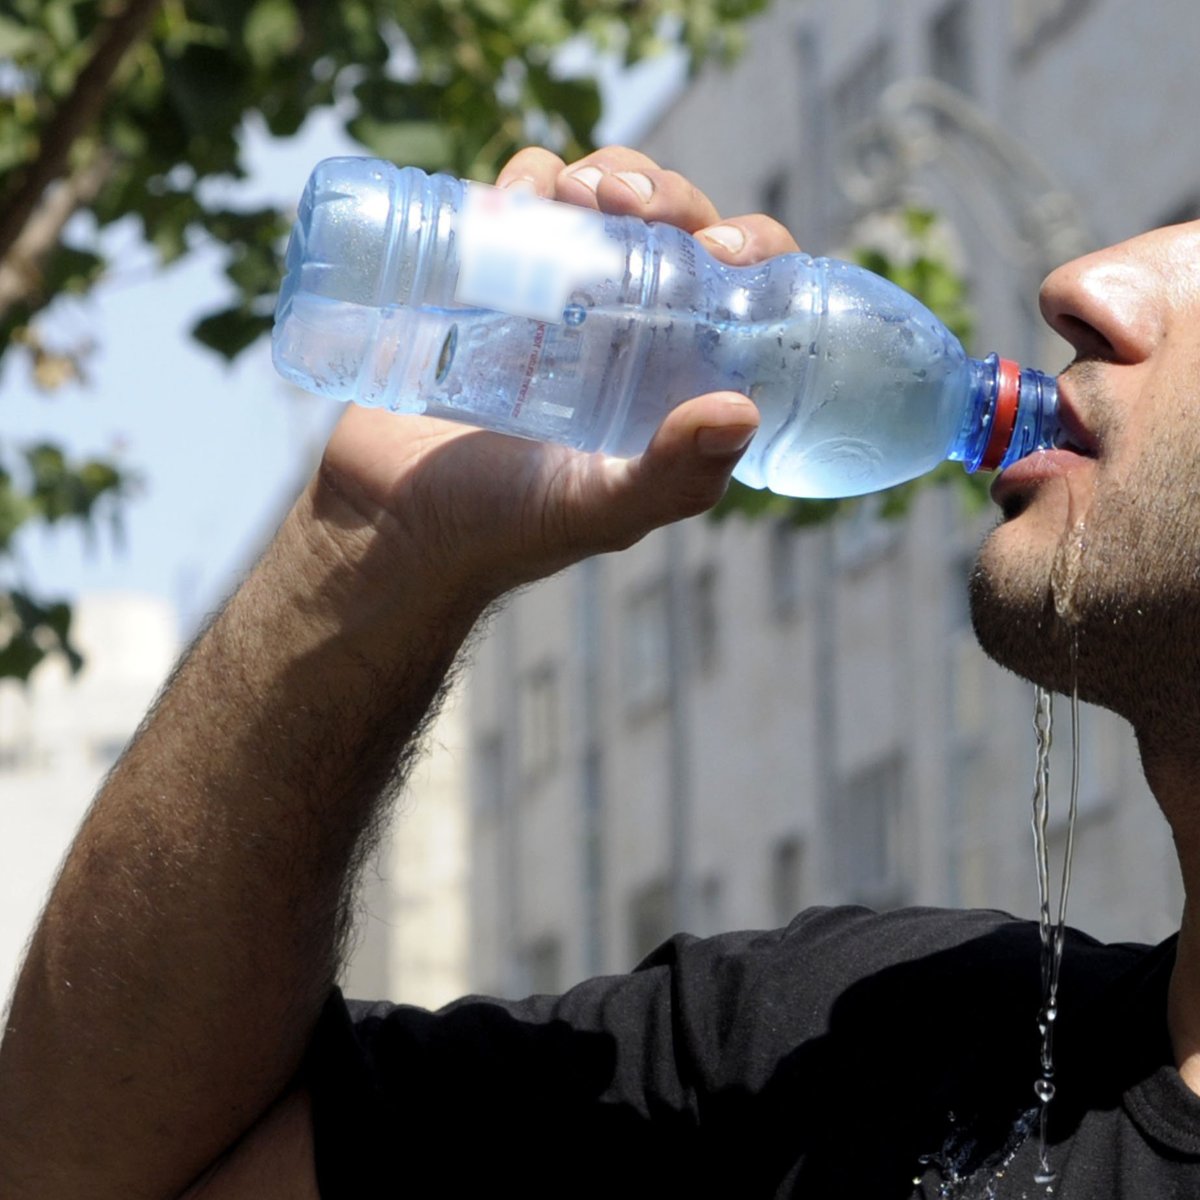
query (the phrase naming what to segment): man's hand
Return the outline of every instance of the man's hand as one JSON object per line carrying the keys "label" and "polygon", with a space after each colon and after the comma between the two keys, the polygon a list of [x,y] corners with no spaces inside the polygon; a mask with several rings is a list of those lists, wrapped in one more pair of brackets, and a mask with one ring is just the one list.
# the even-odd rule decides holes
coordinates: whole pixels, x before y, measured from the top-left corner
{"label": "man's hand", "polygon": [[[470,429],[440,421],[351,407],[327,447],[321,474],[322,485],[356,512],[358,531],[372,535],[383,532],[449,601],[484,604],[514,586],[551,573],[586,555],[627,547],[655,527],[709,509],[724,492],[734,465],[757,428],[758,415],[750,400],[735,393],[717,393],[685,403],[668,416],[648,450],[636,460],[618,460]],[[709,252],[728,263],[743,264],[797,249],[796,243],[779,223],[759,214],[721,221],[711,201],[688,181],[632,150],[608,147],[568,166],[545,149],[522,150],[500,171],[499,186],[527,188],[540,196],[672,224],[699,235]]]}
{"label": "man's hand", "polygon": [[[483,608],[503,592],[590,554],[628,545],[658,525],[701,511],[718,499],[758,417],[746,398],[721,393],[691,401],[672,412],[643,456],[624,462],[416,418],[352,408],[335,431],[319,471],[254,571],[189,655],[97,798],[64,865],[23,967],[0,1050],[0,1195],[11,1200],[166,1200],[186,1192],[226,1200],[313,1195],[308,1107],[295,1075],[336,971],[355,863],[462,640]],[[795,248],[784,230],[762,216],[719,222],[711,203],[687,182],[629,150],[607,149],[568,167],[546,151],[522,151],[499,179],[568,201],[665,220],[705,235],[711,252],[736,263]]]}

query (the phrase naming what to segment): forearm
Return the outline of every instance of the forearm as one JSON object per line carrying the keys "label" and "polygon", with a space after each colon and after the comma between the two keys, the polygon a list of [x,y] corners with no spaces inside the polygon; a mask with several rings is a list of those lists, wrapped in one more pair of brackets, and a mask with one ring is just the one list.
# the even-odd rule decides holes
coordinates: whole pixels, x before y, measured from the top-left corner
{"label": "forearm", "polygon": [[366,526],[316,484],[293,512],[262,562],[191,653],[93,807],[68,858],[22,972],[0,1055],[0,1193],[7,1197],[159,1197],[174,1194],[245,1129],[293,1076],[335,969],[347,890],[355,855],[473,617],[470,604],[454,612],[398,561],[388,565]]}

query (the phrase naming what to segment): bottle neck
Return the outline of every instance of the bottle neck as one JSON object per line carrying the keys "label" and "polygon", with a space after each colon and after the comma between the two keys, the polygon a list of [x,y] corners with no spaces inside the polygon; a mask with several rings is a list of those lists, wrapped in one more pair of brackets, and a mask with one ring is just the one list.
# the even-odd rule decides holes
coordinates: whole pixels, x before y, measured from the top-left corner
{"label": "bottle neck", "polygon": [[962,427],[950,458],[961,460],[967,471],[1002,469],[1037,450],[1052,448],[1060,443],[1057,384],[1053,378],[1033,369],[1023,368],[1011,360],[1003,360],[993,353],[983,360],[969,359],[970,390]]}

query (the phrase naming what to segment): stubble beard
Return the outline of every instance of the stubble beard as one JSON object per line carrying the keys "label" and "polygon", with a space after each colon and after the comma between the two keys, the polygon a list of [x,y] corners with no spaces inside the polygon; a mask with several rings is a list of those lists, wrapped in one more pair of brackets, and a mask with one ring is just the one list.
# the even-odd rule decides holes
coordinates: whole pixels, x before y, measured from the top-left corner
{"label": "stubble beard", "polygon": [[1164,437],[1141,458],[1136,485],[1117,485],[1099,476],[1094,497],[1081,521],[1066,523],[1054,551],[1021,541],[1018,524],[993,530],[982,546],[970,579],[971,617],[981,646],[999,664],[1048,689],[1067,694],[1077,685],[1080,698],[1117,712],[1132,723],[1145,749],[1148,742],[1172,750],[1200,745],[1200,486],[1190,484],[1200,458]]}

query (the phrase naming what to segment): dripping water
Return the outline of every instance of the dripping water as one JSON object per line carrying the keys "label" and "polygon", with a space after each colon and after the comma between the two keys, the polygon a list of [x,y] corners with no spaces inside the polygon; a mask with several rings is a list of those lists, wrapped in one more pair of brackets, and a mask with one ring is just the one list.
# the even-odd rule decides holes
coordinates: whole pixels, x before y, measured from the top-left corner
{"label": "dripping water", "polygon": [[[1071,629],[1070,654],[1071,773],[1065,842],[1056,911],[1052,907],[1049,838],[1050,761],[1053,727],[1052,693],[1035,685],[1034,725],[1036,748],[1032,820],[1039,899],[1040,964],[1042,993],[1037,1019],[1040,1037],[1039,1072],[1033,1087],[1036,1103],[1018,1117],[1002,1150],[970,1176],[964,1173],[974,1153],[974,1144],[949,1114],[950,1133],[939,1153],[922,1155],[918,1161],[921,1168],[936,1167],[941,1178],[936,1195],[941,1200],[997,1200],[1013,1181],[1010,1168],[1019,1150],[1036,1128],[1039,1143],[1033,1181],[1052,1198],[1058,1176],[1050,1161],[1048,1139],[1049,1108],[1056,1092],[1053,1034],[1058,1020],[1058,989],[1063,954],[1080,781],[1080,743],[1078,681],[1078,631],[1080,616],[1076,603],[1084,552],[1085,524],[1079,520],[1062,543],[1052,569],[1050,583],[1057,616]],[[920,1174],[912,1182],[920,1185]]]}
{"label": "dripping water", "polygon": [[1040,1037],[1039,1074],[1033,1087],[1038,1104],[1038,1157],[1034,1179],[1038,1185],[1054,1185],[1057,1174],[1050,1164],[1047,1133],[1050,1106],[1056,1091],[1054,1052],[1054,1036],[1058,1015],[1058,991],[1063,952],[1079,789],[1079,709],[1076,664],[1078,635],[1073,635],[1071,645],[1071,780],[1065,843],[1056,910],[1052,910],[1051,877],[1048,830],[1049,810],[1050,755],[1053,727],[1053,697],[1046,689],[1036,686],[1034,722],[1036,754],[1032,820],[1039,899],[1040,954],[1042,998],[1037,1020]]}

